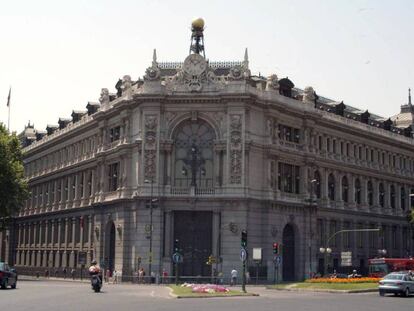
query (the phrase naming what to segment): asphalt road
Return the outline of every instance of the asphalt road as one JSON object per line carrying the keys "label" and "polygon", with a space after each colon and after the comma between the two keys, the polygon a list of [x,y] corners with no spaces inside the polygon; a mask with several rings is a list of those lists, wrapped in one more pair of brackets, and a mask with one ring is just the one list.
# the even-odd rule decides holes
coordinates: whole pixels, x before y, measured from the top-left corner
{"label": "asphalt road", "polygon": [[381,297],[376,293],[354,294],[339,294],[304,292],[271,291],[258,287],[248,287],[249,291],[259,293],[261,297],[239,297],[192,299],[177,299],[169,297],[169,290],[162,286],[155,286],[123,284],[105,285],[102,293],[94,293],[88,284],[76,282],[50,281],[20,281],[16,290],[0,290],[0,310],[27,310],[32,311],[43,310],[112,310],[116,311],[127,310],[140,310],[197,311],[211,310],[230,311],[259,311],[264,310],[303,311],[355,311],[375,311],[388,310],[397,311],[414,310],[414,294],[409,298],[404,298],[391,296]]}

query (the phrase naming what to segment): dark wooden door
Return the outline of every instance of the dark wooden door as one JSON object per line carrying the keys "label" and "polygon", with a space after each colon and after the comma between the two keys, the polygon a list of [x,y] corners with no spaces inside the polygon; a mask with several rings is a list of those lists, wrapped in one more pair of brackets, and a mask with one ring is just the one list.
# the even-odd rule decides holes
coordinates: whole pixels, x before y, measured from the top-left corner
{"label": "dark wooden door", "polygon": [[282,252],[283,256],[283,281],[293,281],[295,278],[295,241],[294,230],[292,226],[289,224],[284,227],[283,233],[283,248]]}
{"label": "dark wooden door", "polygon": [[180,275],[185,276],[207,276],[211,275],[211,268],[205,263],[208,261],[208,257],[212,254],[212,212],[184,211],[174,211],[174,238],[179,240],[180,251],[183,256],[183,262],[180,266]]}

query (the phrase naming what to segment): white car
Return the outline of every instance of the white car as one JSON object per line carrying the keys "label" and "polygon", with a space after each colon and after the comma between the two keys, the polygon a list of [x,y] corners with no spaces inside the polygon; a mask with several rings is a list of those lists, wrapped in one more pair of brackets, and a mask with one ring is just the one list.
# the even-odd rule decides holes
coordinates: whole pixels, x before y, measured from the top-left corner
{"label": "white car", "polygon": [[414,278],[407,272],[395,272],[387,275],[379,281],[379,296],[383,296],[387,293],[392,293],[396,295],[400,294],[407,297],[411,294],[409,293],[414,293]]}

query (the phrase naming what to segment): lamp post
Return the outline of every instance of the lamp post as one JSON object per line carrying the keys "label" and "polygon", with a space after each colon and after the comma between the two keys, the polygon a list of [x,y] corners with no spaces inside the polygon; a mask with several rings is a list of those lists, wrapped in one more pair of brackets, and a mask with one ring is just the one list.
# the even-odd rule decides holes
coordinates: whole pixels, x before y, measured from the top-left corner
{"label": "lamp post", "polygon": [[341,230],[336,232],[329,237],[326,243],[326,247],[322,247],[320,248],[320,252],[324,254],[325,257],[324,262],[324,275],[328,274],[327,273],[327,261],[328,253],[329,255],[332,251],[332,249],[328,246],[330,242],[336,235],[344,233],[353,232],[378,232],[382,229],[378,228],[374,228],[372,229],[353,229]]}
{"label": "lamp post", "polygon": [[153,201],[154,203],[153,194],[153,186],[154,180],[152,177],[151,180],[144,180],[144,183],[150,183],[151,187],[150,188],[150,207],[149,205],[150,211],[150,221],[149,240],[150,238],[149,245],[149,259],[148,272],[152,283],[152,261],[153,257],[152,250],[152,243],[153,223]]}
{"label": "lamp post", "polygon": [[327,269],[328,265],[327,263],[328,259],[328,255],[330,255],[332,251],[332,249],[328,247],[324,248],[325,247],[320,247],[319,251],[323,254],[324,254],[324,276],[327,275]]}

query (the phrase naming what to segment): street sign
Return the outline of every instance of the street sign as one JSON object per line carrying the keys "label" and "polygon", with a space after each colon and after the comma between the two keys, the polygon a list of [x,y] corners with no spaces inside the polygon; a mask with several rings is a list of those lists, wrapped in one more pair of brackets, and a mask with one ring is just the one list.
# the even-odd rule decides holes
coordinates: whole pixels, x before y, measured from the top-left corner
{"label": "street sign", "polygon": [[240,252],[240,258],[242,262],[245,262],[247,258],[247,252],[243,247]]}
{"label": "street sign", "polygon": [[277,264],[275,265],[280,265],[282,260],[281,256],[274,256],[274,262]]}
{"label": "street sign", "polygon": [[180,263],[184,262],[183,261],[183,256],[179,253],[175,252],[177,253],[175,253],[172,255],[172,259],[175,264]]}
{"label": "street sign", "polygon": [[261,261],[262,259],[262,248],[253,248],[253,260],[256,261]]}
{"label": "street sign", "polygon": [[350,252],[341,252],[341,266],[352,266],[352,252],[348,251]]}

